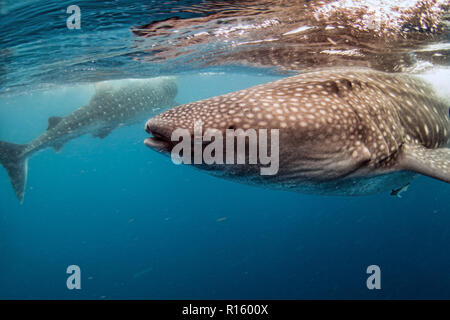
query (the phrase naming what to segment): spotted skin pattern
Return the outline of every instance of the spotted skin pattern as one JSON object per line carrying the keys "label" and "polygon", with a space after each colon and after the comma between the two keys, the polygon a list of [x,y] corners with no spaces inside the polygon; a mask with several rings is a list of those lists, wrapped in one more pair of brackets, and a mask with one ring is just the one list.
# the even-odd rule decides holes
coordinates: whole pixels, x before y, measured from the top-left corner
{"label": "spotted skin pattern", "polygon": [[416,173],[421,173],[450,183],[450,154],[449,150],[450,128],[448,104],[435,94],[429,85],[419,78],[402,74],[391,74],[363,68],[333,68],[306,73],[216,97],[183,105],[169,110],[149,120],[147,124],[147,131],[166,140],[174,129],[181,128],[192,130],[194,121],[202,120],[204,132],[210,127],[224,132],[228,128],[279,129],[280,170],[276,176],[260,176],[254,165],[216,165],[211,173],[233,180],[273,188],[310,193],[345,195],[358,195],[389,191],[409,182]]}

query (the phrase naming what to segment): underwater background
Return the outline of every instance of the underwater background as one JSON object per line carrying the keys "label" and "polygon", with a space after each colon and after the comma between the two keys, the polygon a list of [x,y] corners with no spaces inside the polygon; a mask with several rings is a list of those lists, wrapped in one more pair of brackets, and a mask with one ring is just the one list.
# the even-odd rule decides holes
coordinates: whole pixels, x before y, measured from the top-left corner
{"label": "underwater background", "polygon": [[[416,178],[401,198],[383,194],[359,197],[333,197],[308,195],[257,188],[215,178],[188,166],[179,166],[145,146],[144,118],[140,124],[118,129],[102,140],[86,135],[67,143],[59,154],[48,148],[30,157],[26,195],[23,205],[17,201],[5,170],[0,168],[0,299],[355,299],[450,298],[450,188],[448,184],[420,176]],[[85,1],[26,1],[19,3],[1,1],[0,39],[1,43],[0,140],[24,144],[46,130],[48,117],[67,114],[87,103],[94,92],[93,81],[132,77],[149,77],[164,74],[177,74],[179,91],[176,100],[181,104],[245,88],[285,77],[289,73],[246,66],[198,66],[182,62],[172,65],[155,65],[135,58],[144,53],[129,27],[169,17],[175,1],[149,1],[144,4],[126,1],[106,1],[101,4]],[[78,4],[82,11],[82,29],[67,31],[65,8],[71,4]],[[68,290],[66,268],[70,265],[81,266],[82,290]],[[368,290],[366,267],[375,264],[381,267],[381,290]],[[183,13],[187,18],[205,13]],[[197,1],[184,1],[183,6],[193,5]]]}

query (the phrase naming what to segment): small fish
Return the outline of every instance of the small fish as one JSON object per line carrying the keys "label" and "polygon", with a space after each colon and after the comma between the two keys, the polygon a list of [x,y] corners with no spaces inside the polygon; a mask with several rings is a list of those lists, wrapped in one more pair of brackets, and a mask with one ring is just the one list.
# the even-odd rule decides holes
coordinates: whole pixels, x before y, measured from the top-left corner
{"label": "small fish", "polygon": [[410,183],[408,183],[403,186],[397,189],[393,189],[390,194],[392,196],[397,196],[398,198],[402,198],[401,194],[407,191],[410,185]]}

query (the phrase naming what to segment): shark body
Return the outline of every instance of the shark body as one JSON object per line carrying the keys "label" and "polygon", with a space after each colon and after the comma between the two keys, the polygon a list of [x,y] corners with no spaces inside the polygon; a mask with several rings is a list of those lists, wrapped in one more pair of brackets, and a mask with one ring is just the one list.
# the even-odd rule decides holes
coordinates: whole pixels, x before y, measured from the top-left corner
{"label": "shark body", "polygon": [[23,201],[27,175],[27,161],[30,156],[40,150],[50,147],[58,151],[70,140],[90,132],[95,137],[104,138],[115,129],[121,126],[130,125],[137,122],[144,117],[154,114],[166,107],[175,106],[174,99],[177,93],[177,85],[173,77],[160,77],[148,79],[129,79],[108,81],[97,83],[95,93],[87,105],[81,107],[65,117],[49,117],[47,130],[27,144],[21,145],[0,141],[0,161],[7,171],[17,197],[19,201]]}
{"label": "shark body", "polygon": [[225,132],[228,128],[243,129],[279,129],[279,172],[272,176],[259,175],[259,165],[241,164],[228,164],[196,165],[202,169],[221,177],[259,186],[307,193],[337,195],[362,195],[390,191],[410,182],[415,175],[421,174],[450,183],[450,134],[449,103],[435,92],[429,83],[419,78],[404,74],[385,73],[363,68],[332,68],[306,73],[224,95],[175,107],[149,120],[146,125],[146,131],[153,135],[145,141],[147,146],[167,154],[175,147],[170,134],[180,127],[193,132],[194,122],[201,121],[205,130],[210,129]]}

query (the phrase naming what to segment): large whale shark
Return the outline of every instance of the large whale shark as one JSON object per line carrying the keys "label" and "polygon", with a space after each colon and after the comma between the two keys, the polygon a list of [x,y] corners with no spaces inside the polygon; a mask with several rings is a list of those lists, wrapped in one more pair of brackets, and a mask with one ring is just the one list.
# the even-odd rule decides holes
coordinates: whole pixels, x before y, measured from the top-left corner
{"label": "large whale shark", "polygon": [[174,99],[177,93],[177,85],[174,77],[158,77],[147,79],[129,79],[106,81],[97,83],[95,92],[88,104],[84,105],[65,117],[49,117],[47,130],[29,143],[21,145],[0,141],[0,162],[5,168],[9,176],[16,195],[20,202],[23,201],[27,175],[27,162],[29,157],[38,151],[51,146],[57,152],[70,140],[90,132],[95,137],[104,138],[115,129],[121,126],[128,125],[138,122],[144,117],[149,117],[167,107],[171,107],[175,105]]}
{"label": "large whale shark", "polygon": [[365,68],[334,68],[305,73],[247,89],[172,108],[150,119],[145,128],[152,136],[144,141],[147,146],[166,154],[172,150],[175,144],[171,136],[176,129],[183,128],[193,135],[195,122],[201,121],[204,131],[211,129],[224,133],[228,129],[279,129],[279,169],[276,175],[261,175],[259,164],[200,164],[196,166],[218,176],[251,184],[306,193],[338,195],[362,195],[388,191],[404,186],[418,173],[450,183],[450,133],[449,104],[445,97],[438,95],[431,85],[423,79],[406,74],[381,72]]}

